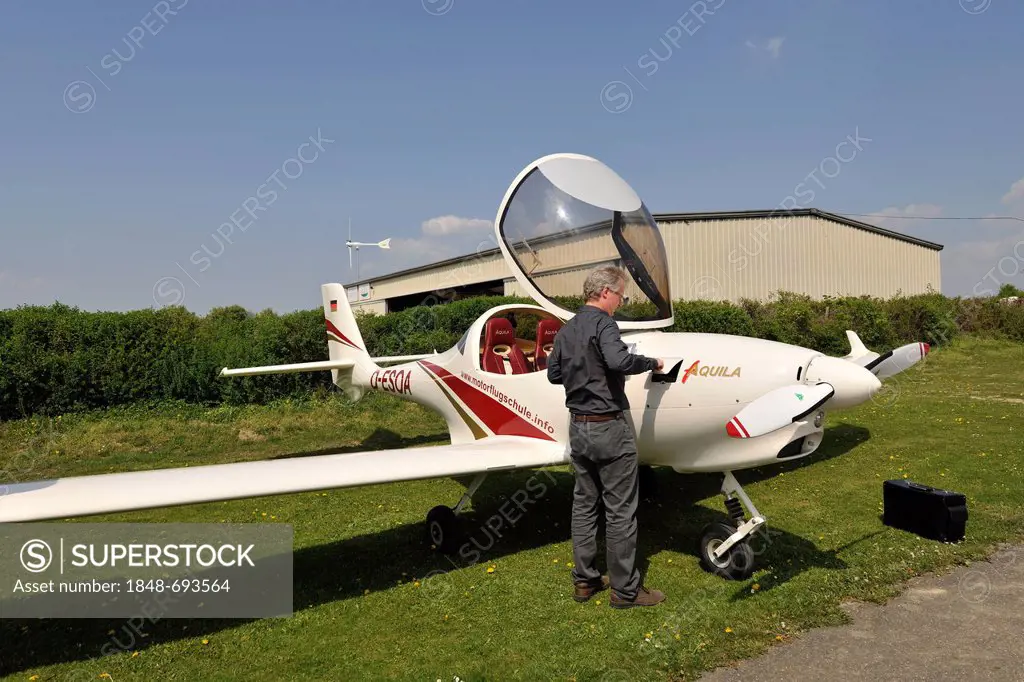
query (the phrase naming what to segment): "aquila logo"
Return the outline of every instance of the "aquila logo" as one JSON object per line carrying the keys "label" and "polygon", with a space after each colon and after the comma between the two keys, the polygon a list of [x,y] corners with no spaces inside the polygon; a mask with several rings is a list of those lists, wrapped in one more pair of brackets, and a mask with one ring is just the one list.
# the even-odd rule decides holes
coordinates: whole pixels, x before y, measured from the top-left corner
{"label": "aquila logo", "polygon": [[723,377],[728,378],[741,376],[741,367],[731,368],[727,366],[701,365],[699,359],[685,370],[681,382],[685,383],[691,375],[703,377]]}

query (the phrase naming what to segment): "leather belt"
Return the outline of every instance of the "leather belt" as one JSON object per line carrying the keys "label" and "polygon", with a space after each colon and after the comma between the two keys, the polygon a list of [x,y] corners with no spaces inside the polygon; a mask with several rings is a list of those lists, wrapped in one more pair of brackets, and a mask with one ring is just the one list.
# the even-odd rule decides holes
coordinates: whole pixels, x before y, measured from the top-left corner
{"label": "leather belt", "polygon": [[613,413],[593,415],[575,414],[572,415],[572,420],[579,422],[602,422],[614,420],[620,418],[622,415],[622,411]]}

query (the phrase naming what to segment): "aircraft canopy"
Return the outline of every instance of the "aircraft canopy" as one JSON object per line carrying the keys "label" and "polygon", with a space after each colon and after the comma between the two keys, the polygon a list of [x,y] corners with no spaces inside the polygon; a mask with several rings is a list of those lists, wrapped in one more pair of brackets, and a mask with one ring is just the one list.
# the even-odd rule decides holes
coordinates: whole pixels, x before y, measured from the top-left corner
{"label": "aircraft canopy", "polygon": [[601,162],[582,155],[560,154],[542,158],[526,168],[509,190],[496,222],[497,239],[520,285],[541,305],[564,318],[575,314],[575,307],[552,299],[583,296],[583,281],[594,268],[608,264],[619,266],[627,272],[626,293],[627,301],[616,313],[615,318],[623,329],[664,327],[672,324],[673,317],[666,250],[657,224],[639,197],[627,183]]}

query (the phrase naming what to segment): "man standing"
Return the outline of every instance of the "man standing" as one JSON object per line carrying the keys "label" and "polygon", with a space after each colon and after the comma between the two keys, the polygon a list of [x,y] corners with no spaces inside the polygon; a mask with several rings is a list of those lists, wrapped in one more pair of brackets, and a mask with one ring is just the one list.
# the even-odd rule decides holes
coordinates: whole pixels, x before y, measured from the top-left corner
{"label": "man standing", "polygon": [[[644,588],[636,565],[638,485],[638,461],[634,433],[624,414],[630,406],[624,390],[625,376],[663,368],[663,360],[631,354],[621,338],[618,326],[612,315],[622,302],[626,279],[624,270],[605,265],[589,274],[583,288],[586,302],[558,333],[548,362],[547,377],[551,383],[564,385],[570,416],[570,447],[575,476],[572,528],[575,567],[572,572],[576,600],[582,602],[611,585],[611,607],[653,606],[664,600],[664,593]],[[602,499],[604,504],[609,579],[601,576],[595,565],[597,550],[597,529]]]}

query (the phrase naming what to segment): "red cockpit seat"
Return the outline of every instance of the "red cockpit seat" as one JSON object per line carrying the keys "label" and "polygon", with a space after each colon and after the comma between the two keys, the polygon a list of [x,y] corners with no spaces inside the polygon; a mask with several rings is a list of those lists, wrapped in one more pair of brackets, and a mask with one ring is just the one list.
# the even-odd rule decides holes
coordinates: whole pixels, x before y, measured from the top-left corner
{"label": "red cockpit seat", "polygon": [[552,352],[554,340],[562,325],[561,321],[554,319],[544,319],[539,322],[537,329],[535,359],[536,366],[538,370],[546,369],[548,355]]}
{"label": "red cockpit seat", "polygon": [[[509,320],[504,318],[493,318],[486,323],[485,330],[485,339],[482,366],[485,371],[501,374],[523,374],[531,371],[525,356],[522,351],[515,342],[515,332]],[[506,370],[505,362],[507,358],[510,372]]]}

